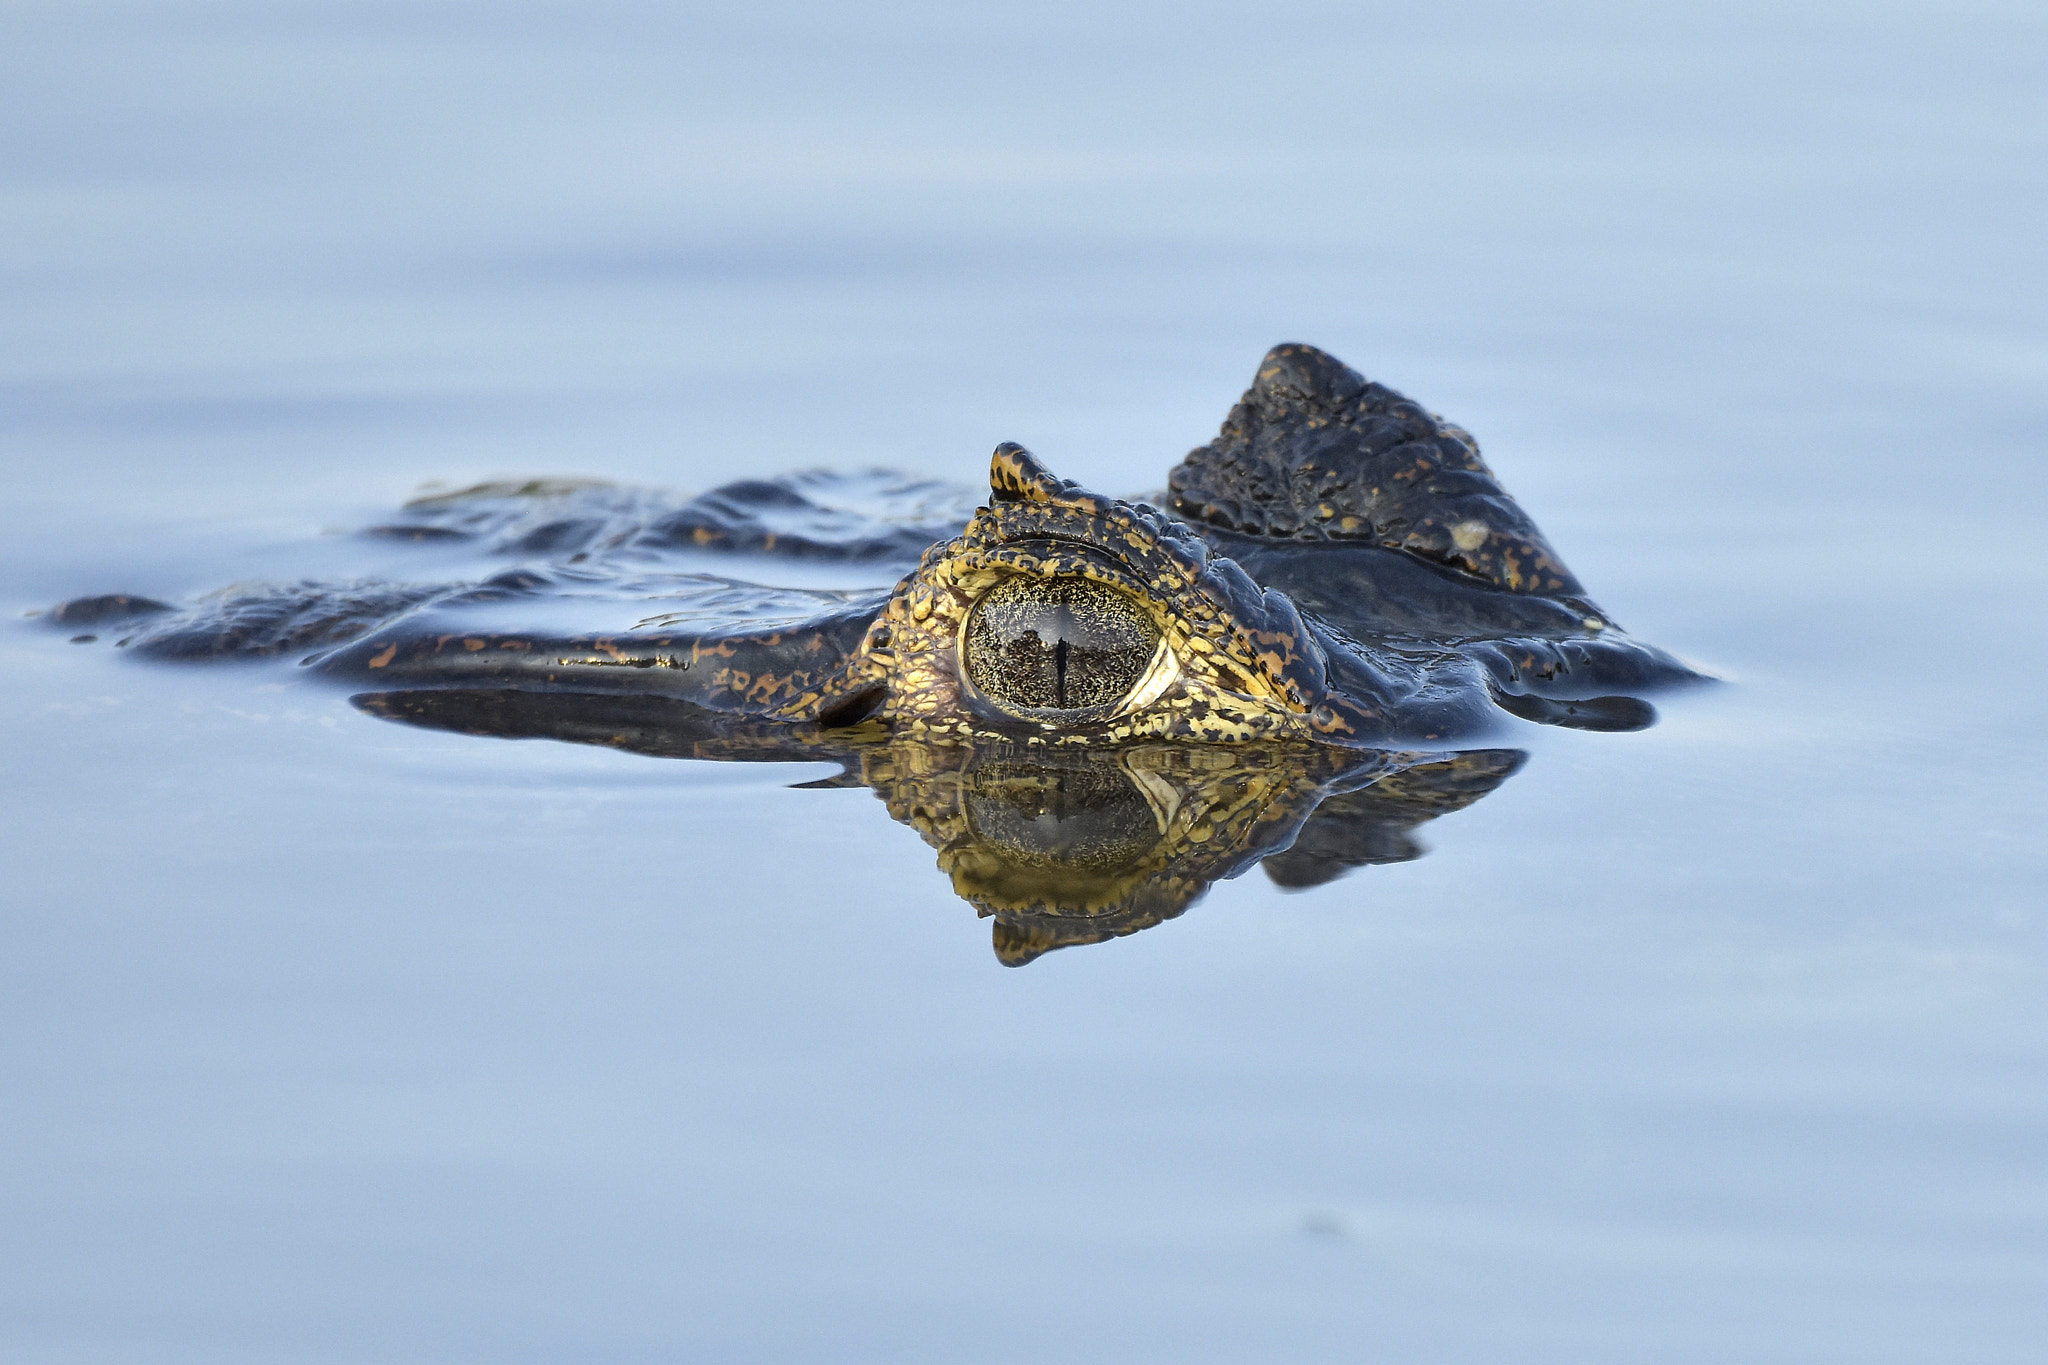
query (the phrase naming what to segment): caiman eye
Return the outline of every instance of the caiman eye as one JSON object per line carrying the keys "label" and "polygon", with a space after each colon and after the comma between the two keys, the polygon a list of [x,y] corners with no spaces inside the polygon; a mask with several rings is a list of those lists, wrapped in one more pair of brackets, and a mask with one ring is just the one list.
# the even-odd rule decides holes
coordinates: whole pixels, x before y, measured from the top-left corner
{"label": "caiman eye", "polygon": [[967,671],[975,687],[1007,709],[1022,711],[1074,711],[1113,704],[1127,696],[1144,676],[1157,648],[1160,634],[1149,614],[1126,593],[1091,580],[1071,577],[1047,578],[1019,575],[1006,579],[984,595],[972,610],[962,642]]}

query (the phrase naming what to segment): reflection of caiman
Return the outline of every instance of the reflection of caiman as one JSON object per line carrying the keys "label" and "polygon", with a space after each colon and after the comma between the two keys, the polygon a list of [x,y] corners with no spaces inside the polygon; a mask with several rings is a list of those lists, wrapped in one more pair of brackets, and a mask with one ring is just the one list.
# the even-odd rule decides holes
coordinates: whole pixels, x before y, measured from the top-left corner
{"label": "reflection of caiman", "polygon": [[[1500,713],[1588,729],[1637,729],[1654,718],[1641,692],[1698,676],[1665,653],[1630,639],[1595,606],[1481,460],[1472,437],[1308,346],[1272,350],[1219,436],[1173,469],[1161,509],[1103,498],[1052,476],[1019,446],[997,448],[985,508],[946,488],[876,475],[741,482],[683,504],[596,484],[496,485],[416,502],[378,537],[486,548],[524,561],[477,584],[301,584],[227,590],[183,610],[132,597],[79,599],[50,614],[67,628],[123,622],[124,646],[162,658],[303,654],[317,671],[370,690],[356,704],[389,719],[486,734],[555,736],[681,757],[838,760],[903,820],[934,844],[958,891],[995,918],[1004,961],[1133,931],[1178,913],[1211,882],[1262,860],[1283,885],[1313,885],[1358,864],[1415,856],[1405,830],[1485,794],[1515,767],[1513,751],[1422,754],[1412,747],[1479,733]],[[756,550],[874,562],[924,552],[894,588],[866,593],[768,589],[674,569],[702,549]],[[608,613],[625,629],[586,633]]]}

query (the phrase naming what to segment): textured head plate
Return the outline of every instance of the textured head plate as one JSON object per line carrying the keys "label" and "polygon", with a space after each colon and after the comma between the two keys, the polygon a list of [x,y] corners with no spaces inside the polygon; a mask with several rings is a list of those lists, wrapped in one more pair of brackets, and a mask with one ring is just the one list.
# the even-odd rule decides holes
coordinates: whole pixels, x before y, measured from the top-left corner
{"label": "textured head plate", "polygon": [[1399,549],[1479,577],[1510,592],[1575,597],[1583,590],[1480,457],[1476,439],[1392,390],[1369,381],[1324,352],[1305,344],[1283,344],[1267,352],[1252,386],[1230,413],[1215,441],[1194,450],[1169,475],[1170,505],[1180,515],[1249,534],[1304,540],[1356,540]]}

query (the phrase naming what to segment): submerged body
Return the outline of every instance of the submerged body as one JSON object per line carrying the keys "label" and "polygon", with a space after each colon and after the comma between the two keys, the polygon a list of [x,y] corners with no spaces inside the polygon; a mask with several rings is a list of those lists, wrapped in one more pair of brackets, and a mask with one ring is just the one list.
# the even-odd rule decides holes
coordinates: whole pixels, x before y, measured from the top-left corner
{"label": "submerged body", "polygon": [[[234,589],[181,610],[135,597],[82,598],[51,613],[67,627],[119,624],[131,651],[176,659],[288,655],[360,692],[358,706],[391,719],[492,734],[541,734],[701,758],[835,758],[936,845],[957,889],[999,920],[998,947],[1008,962],[1176,915],[1209,882],[1315,838],[1310,814],[1336,800],[1322,834],[1341,828],[1353,844],[1402,846],[1404,829],[1489,791],[1518,761],[1508,750],[1437,756],[1405,751],[1484,733],[1500,714],[1596,729],[1637,729],[1655,717],[1642,693],[1698,677],[1670,655],[1631,639],[1597,606],[1482,462],[1471,436],[1308,346],[1272,350],[1217,438],[1175,467],[1160,505],[1106,498],[1055,477],[1019,446],[997,448],[984,506],[962,491],[882,474],[740,482],[683,504],[593,484],[498,485],[422,501],[370,535],[399,541],[485,540],[522,562],[477,584],[303,584]],[[828,592],[766,587],[675,569],[676,558],[722,547],[883,564],[924,547],[915,567],[887,590]],[[1318,881],[1356,864],[1338,848],[1295,880]],[[1403,800],[1360,797],[1406,773]]]}

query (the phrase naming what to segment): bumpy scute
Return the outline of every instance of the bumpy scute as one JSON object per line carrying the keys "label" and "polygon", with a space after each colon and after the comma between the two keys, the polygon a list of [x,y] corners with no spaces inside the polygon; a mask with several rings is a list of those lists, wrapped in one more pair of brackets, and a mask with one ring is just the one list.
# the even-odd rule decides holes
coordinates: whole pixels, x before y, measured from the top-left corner
{"label": "bumpy scute", "polygon": [[1238,532],[1299,540],[1359,541],[1400,549],[1475,576],[1510,592],[1577,598],[1584,590],[1482,460],[1475,438],[1387,387],[1371,382],[1316,347],[1287,343],[1268,352],[1251,387],[1229,414],[1215,440],[1194,450],[1169,475],[1170,505],[1180,515]]}

